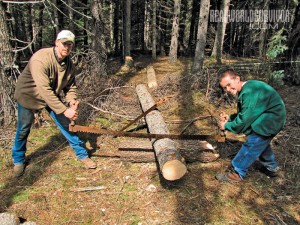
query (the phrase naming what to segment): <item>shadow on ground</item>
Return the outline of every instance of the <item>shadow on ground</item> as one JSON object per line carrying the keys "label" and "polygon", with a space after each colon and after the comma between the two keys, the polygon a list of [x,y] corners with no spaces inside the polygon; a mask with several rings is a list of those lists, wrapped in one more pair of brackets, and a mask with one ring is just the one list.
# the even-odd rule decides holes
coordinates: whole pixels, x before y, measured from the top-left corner
{"label": "shadow on ground", "polygon": [[8,176],[5,185],[2,186],[0,193],[0,197],[1,201],[0,210],[2,212],[6,210],[12,204],[14,197],[32,185],[42,177],[44,173],[47,169],[57,158],[57,154],[67,146],[67,143],[62,135],[58,134],[51,137],[47,144],[39,148],[31,154],[27,155],[26,160],[26,167],[25,172],[22,176],[18,178],[14,178],[12,174]]}

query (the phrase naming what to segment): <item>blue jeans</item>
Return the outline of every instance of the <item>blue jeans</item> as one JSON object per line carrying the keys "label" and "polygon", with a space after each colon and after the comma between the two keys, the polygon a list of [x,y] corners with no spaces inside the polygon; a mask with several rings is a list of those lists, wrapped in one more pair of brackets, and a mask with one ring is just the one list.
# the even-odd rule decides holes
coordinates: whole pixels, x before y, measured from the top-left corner
{"label": "blue jeans", "polygon": [[268,170],[273,171],[277,168],[277,162],[275,161],[275,157],[274,153],[271,148],[270,143],[273,137],[268,137],[262,136],[254,132],[252,132],[248,137],[246,142],[244,143],[239,151],[232,161],[232,165],[235,171],[239,174],[241,178],[245,178],[247,172],[249,167],[253,164],[256,159],[260,159],[259,160],[263,166],[267,168]]}
{"label": "blue jeans", "polygon": [[[23,107],[23,106],[18,103],[18,117],[17,128],[14,143],[12,150],[12,155],[14,164],[24,164],[25,162],[26,145],[28,136],[34,119],[34,111]],[[69,131],[68,128],[70,120],[62,114],[55,114],[51,109],[47,109],[49,113],[62,133],[68,141],[71,147],[73,148],[78,159],[88,158],[88,153],[84,146],[84,144],[77,135],[77,134]]]}

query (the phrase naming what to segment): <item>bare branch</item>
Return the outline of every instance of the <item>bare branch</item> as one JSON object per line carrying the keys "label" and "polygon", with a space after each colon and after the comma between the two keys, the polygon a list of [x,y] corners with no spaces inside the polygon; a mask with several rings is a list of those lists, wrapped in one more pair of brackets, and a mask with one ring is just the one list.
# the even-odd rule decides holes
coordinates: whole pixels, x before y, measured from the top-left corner
{"label": "bare branch", "polygon": [[[53,7],[57,9],[57,11],[58,11],[65,16],[70,19],[68,15],[67,15],[58,8],[55,4],[50,1],[47,0],[47,2],[53,6]],[[82,29],[84,30],[91,35],[95,36],[93,35],[95,34],[86,29],[81,25],[76,22],[77,21],[72,20],[72,22]]]}
{"label": "bare branch", "polygon": [[3,0],[3,3],[18,4],[31,4],[44,2],[46,0],[38,0],[24,1],[17,1],[7,0]]}
{"label": "bare branch", "polygon": [[71,7],[65,2],[62,0],[60,1],[63,3],[69,8],[75,12],[89,19],[92,19],[92,17],[86,15],[81,13],[81,12],[78,11]]}

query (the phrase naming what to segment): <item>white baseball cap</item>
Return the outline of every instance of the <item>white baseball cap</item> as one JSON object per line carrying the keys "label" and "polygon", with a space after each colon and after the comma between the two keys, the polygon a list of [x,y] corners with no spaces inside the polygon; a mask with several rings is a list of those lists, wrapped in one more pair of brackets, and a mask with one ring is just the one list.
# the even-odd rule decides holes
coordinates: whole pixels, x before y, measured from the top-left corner
{"label": "white baseball cap", "polygon": [[75,43],[75,36],[71,31],[67,30],[62,30],[62,31],[58,33],[56,40],[60,40],[62,43],[70,41],[70,42]]}

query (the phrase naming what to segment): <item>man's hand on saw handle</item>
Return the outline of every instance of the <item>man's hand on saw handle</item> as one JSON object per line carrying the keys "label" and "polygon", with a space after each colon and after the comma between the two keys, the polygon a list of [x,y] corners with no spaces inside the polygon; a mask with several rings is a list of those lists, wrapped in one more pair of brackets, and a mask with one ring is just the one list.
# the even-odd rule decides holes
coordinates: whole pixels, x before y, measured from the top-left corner
{"label": "man's hand on saw handle", "polygon": [[225,112],[221,112],[219,115],[218,120],[219,118],[219,125],[220,129],[224,131],[225,129],[225,123],[228,121],[229,117]]}
{"label": "man's hand on saw handle", "polygon": [[74,121],[78,118],[78,113],[79,101],[75,100],[71,100],[69,103],[69,108],[66,109],[64,113],[65,116],[71,120]]}
{"label": "man's hand on saw handle", "polygon": [[69,107],[73,109],[78,111],[79,103],[79,101],[78,101],[74,99],[69,102]]}

